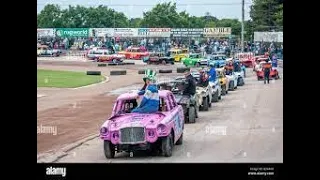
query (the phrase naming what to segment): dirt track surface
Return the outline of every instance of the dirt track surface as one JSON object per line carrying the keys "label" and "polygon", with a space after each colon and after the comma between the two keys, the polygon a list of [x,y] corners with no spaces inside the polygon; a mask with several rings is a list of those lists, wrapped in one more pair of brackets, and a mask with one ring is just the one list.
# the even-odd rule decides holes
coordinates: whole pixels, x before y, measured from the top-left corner
{"label": "dirt track surface", "polygon": [[[249,68],[245,86],[241,87],[234,91],[223,97],[222,101],[213,104],[213,107],[207,112],[200,112],[198,120],[196,124],[185,124],[184,139],[183,145],[179,146],[175,146],[172,157],[167,158],[160,156],[147,156],[143,153],[135,153],[131,159],[127,153],[121,153],[117,154],[115,159],[105,159],[103,152],[103,142],[97,138],[86,142],[77,148],[66,153],[64,157],[60,158],[57,162],[87,162],[96,163],[139,162],[283,162],[283,86],[282,79],[273,81],[269,84],[264,85],[262,81],[258,81]],[[226,127],[226,135],[216,135],[210,127],[221,126]],[[98,120],[95,124],[99,125]]]}
{"label": "dirt track surface", "polygon": [[[97,63],[77,61],[53,61],[49,58],[44,61],[38,61],[38,69],[66,70],[75,71],[79,71],[98,70],[102,72],[102,75],[107,76],[107,82],[102,83],[88,87],[76,89],[42,88],[37,88],[37,127],[52,127],[57,129],[57,135],[53,135],[49,133],[39,133],[37,136],[37,152],[40,153],[56,150],[68,144],[76,141],[88,136],[99,132],[99,128],[102,122],[110,115],[116,96],[108,95],[109,92],[120,88],[139,84],[142,88],[142,79],[143,75],[139,75],[137,70],[146,68],[146,66],[140,65],[134,65],[111,67],[97,67]],[[110,76],[110,70],[127,70],[127,75],[121,76]],[[161,68],[169,69],[174,67],[167,65],[169,66],[148,66],[155,69]]]}

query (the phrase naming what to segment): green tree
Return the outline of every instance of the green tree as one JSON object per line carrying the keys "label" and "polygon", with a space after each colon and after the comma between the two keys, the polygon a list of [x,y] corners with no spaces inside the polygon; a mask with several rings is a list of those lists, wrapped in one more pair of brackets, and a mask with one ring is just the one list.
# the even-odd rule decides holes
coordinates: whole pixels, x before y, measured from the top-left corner
{"label": "green tree", "polygon": [[251,7],[250,16],[252,20],[253,30],[256,31],[269,31],[276,30],[274,31],[282,30],[283,22],[283,1],[279,0],[253,0],[253,4]]}
{"label": "green tree", "polygon": [[39,28],[52,28],[63,27],[64,23],[63,25],[64,20],[61,18],[63,13],[61,10],[60,6],[51,4],[47,4],[37,17],[37,24]]}
{"label": "green tree", "polygon": [[166,28],[173,27],[171,28],[181,27],[180,18],[179,14],[177,12],[176,7],[176,3],[171,4],[171,2],[167,3],[162,3],[158,4],[153,8],[149,11],[143,13],[143,19],[141,24],[143,27],[152,28]]}

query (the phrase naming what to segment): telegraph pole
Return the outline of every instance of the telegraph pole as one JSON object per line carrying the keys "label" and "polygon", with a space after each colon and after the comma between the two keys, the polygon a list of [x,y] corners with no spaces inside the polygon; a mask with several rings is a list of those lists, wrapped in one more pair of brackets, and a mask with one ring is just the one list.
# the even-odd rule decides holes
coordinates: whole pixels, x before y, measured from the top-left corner
{"label": "telegraph pole", "polygon": [[245,2],[246,1],[242,0],[242,14],[241,29],[241,52],[245,51],[244,50],[244,14],[245,10],[244,12],[244,6]]}

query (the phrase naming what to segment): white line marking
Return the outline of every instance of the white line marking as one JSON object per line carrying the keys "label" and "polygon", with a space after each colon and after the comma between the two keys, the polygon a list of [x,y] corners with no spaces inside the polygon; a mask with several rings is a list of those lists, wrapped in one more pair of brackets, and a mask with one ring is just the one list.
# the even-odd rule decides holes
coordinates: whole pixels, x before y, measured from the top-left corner
{"label": "white line marking", "polygon": [[88,85],[75,88],[72,88],[72,90],[77,90],[78,89],[90,87],[105,83],[109,81],[109,77],[108,76],[104,76],[105,78],[105,80],[101,82],[93,84]]}
{"label": "white line marking", "polygon": [[47,95],[41,94],[37,94],[37,98],[45,97]]}

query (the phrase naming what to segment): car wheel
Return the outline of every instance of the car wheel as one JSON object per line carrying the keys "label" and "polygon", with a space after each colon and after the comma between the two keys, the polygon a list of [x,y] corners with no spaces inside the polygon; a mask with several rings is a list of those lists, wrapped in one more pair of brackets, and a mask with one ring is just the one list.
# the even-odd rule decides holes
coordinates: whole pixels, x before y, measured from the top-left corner
{"label": "car wheel", "polygon": [[210,98],[208,97],[207,97],[208,103],[209,108],[212,107],[211,100],[212,102],[212,97],[210,102]]}
{"label": "car wheel", "polygon": [[230,91],[234,91],[235,87],[234,86],[234,81],[230,81],[229,85],[229,89]]}
{"label": "car wheel", "polygon": [[226,85],[224,85],[220,88],[222,88],[221,95],[226,95]]}
{"label": "car wheel", "polygon": [[218,102],[219,100],[219,94],[218,89],[212,97],[212,102]]}
{"label": "car wheel", "polygon": [[164,156],[166,157],[170,157],[172,156],[173,144],[173,139],[172,134],[171,132],[168,136],[162,139],[162,149],[161,147]]}
{"label": "car wheel", "polygon": [[203,108],[201,108],[205,111],[208,111],[209,108],[208,105],[209,107],[208,103],[208,99],[209,98],[205,97],[203,99]]}
{"label": "car wheel", "polygon": [[189,107],[188,112],[188,122],[191,123],[195,123],[195,112],[196,110],[194,106],[190,106],[192,107]]}
{"label": "car wheel", "polygon": [[104,141],[104,153],[106,158],[110,159],[114,158],[115,154],[115,148],[113,144],[109,141]]}
{"label": "car wheel", "polygon": [[242,77],[240,77],[237,82],[237,86],[242,86],[243,85],[243,81]]}
{"label": "car wheel", "polygon": [[183,131],[180,137],[176,143],[176,145],[182,145],[183,143]]}

